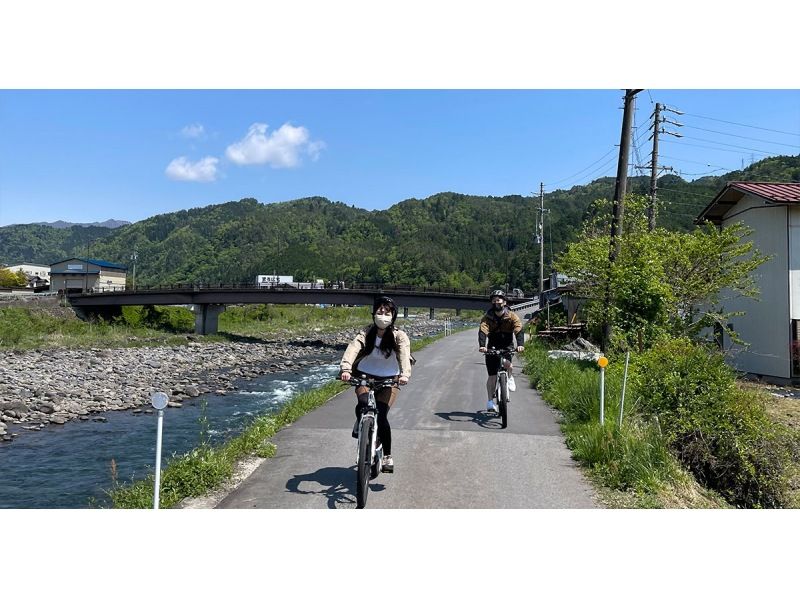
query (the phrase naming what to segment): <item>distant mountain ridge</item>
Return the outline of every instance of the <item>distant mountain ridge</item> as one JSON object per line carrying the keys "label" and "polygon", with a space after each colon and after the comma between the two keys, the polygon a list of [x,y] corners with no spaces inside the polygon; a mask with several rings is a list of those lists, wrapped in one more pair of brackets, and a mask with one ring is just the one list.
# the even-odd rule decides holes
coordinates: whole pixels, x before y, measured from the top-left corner
{"label": "distant mountain ridge", "polygon": [[[115,229],[93,226],[59,229],[42,225],[13,225],[0,228],[0,262],[51,263],[69,257],[89,257],[132,266],[135,253],[138,285],[183,283],[188,282],[253,283],[258,274],[292,275],[298,281],[321,279],[408,285],[431,285],[446,288],[495,288],[507,284],[528,291],[538,286],[539,246],[535,236],[539,200],[530,196],[476,196],[445,192],[422,199],[408,198],[384,210],[370,211],[316,196],[267,205],[250,198],[158,215]],[[692,230],[694,219],[728,181],[800,181],[800,156],[778,156],[723,175],[687,181],[674,174],[658,178],[658,226],[671,230]],[[613,197],[615,178],[601,177],[589,183],[545,193],[545,274],[553,258],[580,234],[582,223],[596,210],[595,201]],[[629,193],[648,194],[649,176],[629,177]]]}
{"label": "distant mountain ridge", "polygon": [[48,226],[53,228],[62,229],[70,228],[74,226],[85,227],[100,227],[114,229],[131,224],[131,222],[122,220],[109,219],[103,222],[83,223],[73,223],[60,220],[52,222],[42,222],[30,223],[34,225]]}

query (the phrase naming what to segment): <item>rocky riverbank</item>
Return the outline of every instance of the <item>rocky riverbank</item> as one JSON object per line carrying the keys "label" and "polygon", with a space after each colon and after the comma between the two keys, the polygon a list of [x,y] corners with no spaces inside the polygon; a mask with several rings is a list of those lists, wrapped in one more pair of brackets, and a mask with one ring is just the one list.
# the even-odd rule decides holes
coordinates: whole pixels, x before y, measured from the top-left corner
{"label": "rocky riverbank", "polygon": [[[330,334],[320,334],[284,341],[208,343],[190,339],[186,345],[108,349],[65,350],[57,349],[0,352],[0,440],[11,441],[16,434],[8,427],[18,424],[27,430],[40,430],[76,419],[102,421],[104,412],[129,409],[147,411],[150,407],[150,395],[158,390],[170,396],[169,408],[180,408],[183,400],[207,393],[222,395],[236,388],[237,380],[253,378],[272,373],[292,371],[337,360],[356,329]],[[419,318],[400,325],[413,339],[442,331],[443,322]]]}

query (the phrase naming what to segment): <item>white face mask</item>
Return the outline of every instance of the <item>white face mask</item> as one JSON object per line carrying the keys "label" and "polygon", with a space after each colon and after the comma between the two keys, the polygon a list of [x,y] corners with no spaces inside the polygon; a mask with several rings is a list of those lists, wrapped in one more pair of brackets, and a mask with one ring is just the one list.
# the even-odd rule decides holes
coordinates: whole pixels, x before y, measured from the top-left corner
{"label": "white face mask", "polygon": [[375,325],[382,330],[386,328],[391,324],[392,320],[391,315],[387,315],[375,314],[374,319]]}

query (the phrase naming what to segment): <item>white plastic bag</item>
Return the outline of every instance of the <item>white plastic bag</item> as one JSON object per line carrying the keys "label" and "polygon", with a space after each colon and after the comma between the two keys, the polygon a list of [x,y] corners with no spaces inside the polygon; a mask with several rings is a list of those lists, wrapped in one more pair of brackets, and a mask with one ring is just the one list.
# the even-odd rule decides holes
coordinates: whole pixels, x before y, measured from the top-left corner
{"label": "white plastic bag", "polygon": [[508,390],[512,392],[516,391],[516,384],[513,375],[509,375],[508,378]]}

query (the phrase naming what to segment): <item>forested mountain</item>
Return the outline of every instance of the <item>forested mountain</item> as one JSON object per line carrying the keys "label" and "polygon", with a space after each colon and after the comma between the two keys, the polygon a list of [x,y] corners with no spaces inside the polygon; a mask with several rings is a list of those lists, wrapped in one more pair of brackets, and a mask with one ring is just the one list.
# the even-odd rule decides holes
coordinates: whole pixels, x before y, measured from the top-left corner
{"label": "forested mountain", "polygon": [[49,226],[55,228],[69,228],[74,226],[89,227],[93,226],[111,228],[116,228],[132,223],[122,220],[109,219],[103,222],[81,223],[75,223],[59,220],[52,222],[41,222],[31,223],[34,224]]}
{"label": "forested mountain", "polygon": [[96,226],[74,226],[67,228],[56,228],[41,224],[26,224],[0,227],[0,264],[32,263],[47,264],[73,256],[86,256],[89,245],[93,246],[98,239],[115,234],[115,229]]}
{"label": "forested mountain", "polygon": [[[68,229],[56,229],[39,225],[15,225],[0,228],[0,262],[50,263],[62,258],[87,255],[87,243],[91,241],[89,256],[133,266],[131,256],[137,250],[137,284],[192,282],[253,282],[258,274],[294,275],[295,280],[326,279],[456,287],[495,286],[505,283],[528,290],[536,286],[539,264],[539,249],[535,239],[538,198],[517,196],[493,197],[440,193],[422,200],[408,199],[382,211],[368,211],[318,197],[264,205],[253,198],[160,215],[116,229],[75,226]],[[659,179],[659,225],[672,229],[690,229],[694,218],[728,180],[800,181],[800,156],[771,158],[720,177],[707,177],[690,182],[669,174]],[[613,196],[614,178],[605,177],[591,183],[545,194],[545,266],[577,235],[591,202]],[[629,178],[629,192],[646,193],[649,188],[649,177]]]}

